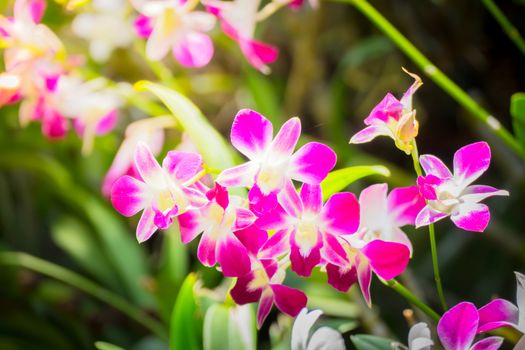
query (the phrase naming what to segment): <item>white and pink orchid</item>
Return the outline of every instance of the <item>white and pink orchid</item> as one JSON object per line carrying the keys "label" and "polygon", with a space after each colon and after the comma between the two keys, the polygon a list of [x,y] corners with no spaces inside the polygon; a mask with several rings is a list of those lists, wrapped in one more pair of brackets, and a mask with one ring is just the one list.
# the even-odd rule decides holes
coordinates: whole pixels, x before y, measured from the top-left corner
{"label": "white and pink orchid", "polygon": [[237,277],[245,275],[251,271],[251,262],[248,250],[233,233],[246,228],[254,222],[256,218],[254,214],[244,206],[242,198],[237,196],[229,196],[228,191],[220,185],[216,185],[214,189],[207,191],[208,204],[196,209],[189,209],[178,217],[182,243],[186,244],[190,242],[202,233],[197,253],[199,260],[206,266],[212,267],[218,262],[224,275],[228,277]]}
{"label": "white and pink orchid", "polygon": [[490,219],[489,207],[479,202],[491,196],[509,196],[508,192],[504,190],[499,190],[493,187],[484,185],[470,185],[488,169],[491,158],[490,146],[485,142],[477,142],[460,148],[454,155],[453,174],[440,159],[432,155],[421,155],[420,163],[426,175],[418,178],[418,184],[422,195],[427,200],[427,204],[418,215],[416,219],[416,227],[425,226],[449,216],[456,226],[467,231],[483,232],[486,228]]}
{"label": "white and pink orchid", "polygon": [[215,24],[215,16],[203,11],[196,11],[195,7],[199,4],[199,0],[132,0],[132,4],[141,15],[135,22],[136,31],[142,37],[147,37],[146,52],[147,58],[154,61],[161,60],[171,51],[176,60],[185,67],[201,67],[207,65],[210,61],[214,52],[213,44],[210,38],[206,33],[212,30]]}
{"label": "white and pink orchid", "polygon": [[412,96],[422,84],[420,77],[407,71],[404,71],[414,79],[414,82],[399,100],[389,92],[379,104],[375,107],[364,121],[367,127],[356,134],[351,138],[350,143],[357,144],[369,142],[378,136],[388,136],[394,140],[396,147],[408,154],[412,152],[413,146],[413,142],[418,133],[419,124],[416,118],[416,111],[412,106]]}
{"label": "white and pink orchid", "polygon": [[223,171],[217,178],[217,182],[223,186],[228,187],[244,186],[249,187],[256,185],[263,195],[276,194],[284,187],[287,181],[291,179],[314,185],[320,183],[334,166],[336,162],[336,154],[327,146],[317,142],[307,143],[294,153],[301,131],[301,124],[299,118],[292,118],[285,123],[272,141],[273,129],[272,123],[260,114],[252,110],[242,109],[235,117],[231,131],[231,141],[234,147],[247,157],[249,161],[243,164]]}
{"label": "white and pink orchid", "polygon": [[202,170],[202,159],[200,155],[193,153],[174,151],[169,152],[165,158],[161,167],[146,144],[139,142],[135,154],[135,166],[142,180],[126,175],[118,179],[113,185],[111,193],[111,200],[115,209],[124,216],[132,216],[143,210],[136,232],[138,241],[143,242],[150,238],[157,229],[164,229],[170,226],[174,218],[189,209],[203,206],[208,202],[204,194],[193,186],[196,180],[194,178]]}

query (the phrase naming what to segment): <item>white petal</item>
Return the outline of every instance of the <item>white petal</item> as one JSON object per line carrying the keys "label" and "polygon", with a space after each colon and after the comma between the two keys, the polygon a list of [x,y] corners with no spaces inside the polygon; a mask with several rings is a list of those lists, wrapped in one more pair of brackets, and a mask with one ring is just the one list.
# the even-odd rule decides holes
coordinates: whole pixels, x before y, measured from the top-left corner
{"label": "white petal", "polygon": [[291,341],[291,350],[306,350],[307,343],[310,330],[313,325],[322,314],[322,310],[314,310],[309,313],[307,309],[304,307],[296,318],[292,328]]}

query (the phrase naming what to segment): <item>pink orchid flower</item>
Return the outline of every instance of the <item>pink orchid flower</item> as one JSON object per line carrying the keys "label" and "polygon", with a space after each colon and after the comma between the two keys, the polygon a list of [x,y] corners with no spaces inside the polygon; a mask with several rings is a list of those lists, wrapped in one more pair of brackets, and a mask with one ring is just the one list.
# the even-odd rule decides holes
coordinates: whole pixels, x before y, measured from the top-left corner
{"label": "pink orchid flower", "polygon": [[[303,6],[305,2],[305,0],[291,0],[289,4],[289,5],[292,9],[297,10]],[[318,8],[319,6],[319,1],[317,0],[309,0],[310,6],[313,8]]]}
{"label": "pink orchid flower", "polygon": [[195,183],[194,177],[202,170],[202,159],[199,154],[175,151],[169,152],[161,167],[146,144],[139,143],[135,152],[135,166],[139,173],[142,181],[127,175],[121,177],[113,185],[111,193],[111,201],[115,209],[124,216],[132,216],[142,210],[143,212],[137,227],[136,234],[139,242],[143,242],[150,238],[157,229],[165,229],[172,224],[172,218],[190,209],[201,206],[207,203],[206,197],[198,190],[191,186]]}
{"label": "pink orchid flower", "polygon": [[215,17],[207,12],[194,10],[198,4],[199,0],[133,0],[132,4],[142,15],[135,23],[136,30],[142,37],[147,36],[146,55],[150,60],[157,61],[163,59],[170,50],[177,61],[185,67],[203,67],[209,63],[214,53],[213,43],[206,33],[212,30],[215,24]]}
{"label": "pink orchid flower", "polygon": [[266,231],[258,230],[253,224],[248,229],[235,232],[237,236],[248,250],[252,260],[252,270],[245,275],[239,277],[235,285],[230,292],[233,299],[237,304],[242,305],[259,301],[257,313],[257,326],[260,329],[271,310],[273,304],[275,304],[279,310],[293,317],[297,316],[302,309],[306,306],[307,300],[306,296],[302,291],[283,285],[285,277],[285,271],[275,259],[257,259],[258,252],[265,242],[267,237]]}
{"label": "pink orchid flower", "polygon": [[301,121],[297,118],[292,118],[285,123],[272,141],[273,129],[272,123],[260,114],[252,110],[242,109],[235,117],[231,132],[231,141],[234,147],[247,157],[249,161],[243,164],[223,171],[217,178],[217,182],[223,186],[228,187],[244,186],[249,187],[256,185],[263,195],[276,194],[282,189],[287,181],[291,179],[314,185],[320,183],[334,166],[336,162],[336,154],[326,145],[316,142],[310,142],[300,148],[297,152],[293,153],[301,132]]}
{"label": "pink orchid flower", "polygon": [[[335,236],[355,233],[359,225],[359,206],[355,195],[348,192],[333,194],[323,206],[322,199],[322,193],[320,185],[302,185],[299,195],[290,180],[278,196],[278,200],[282,208],[278,207],[274,212],[267,215],[264,221],[258,220],[258,226],[264,229],[277,230],[261,250],[259,257],[266,258],[274,258],[290,251],[291,269],[301,276],[308,277],[314,267],[320,265],[325,256],[337,255],[330,243],[336,241]],[[340,249],[339,244],[334,249]]]}
{"label": "pink orchid flower", "polygon": [[134,166],[134,155],[137,145],[142,142],[148,146],[154,155],[158,155],[160,152],[164,143],[164,134],[163,129],[175,126],[175,119],[171,116],[158,116],[160,117],[149,118],[137,121],[132,123],[126,128],[124,140],[119,148],[111,165],[102,183],[102,193],[108,198],[111,193],[111,188],[113,184],[117,179],[126,174],[134,177],[139,178],[140,176]]}
{"label": "pink orchid flower", "polygon": [[490,186],[480,185],[470,185],[488,169],[491,157],[490,148],[486,142],[477,142],[460,148],[454,155],[454,174],[449,170],[440,159],[432,155],[424,155],[420,156],[420,163],[427,176],[417,178],[422,196],[427,200],[427,204],[418,215],[416,219],[416,227],[425,226],[449,216],[457,227],[468,231],[483,232],[489,223],[490,213],[486,205],[479,203],[483,199],[493,196],[509,196],[508,192],[504,190],[499,190]]}
{"label": "pink orchid flower", "polygon": [[254,39],[255,30],[257,22],[257,15],[261,0],[239,0],[229,1],[207,0],[203,2],[207,5],[210,12],[217,16],[220,20],[222,28],[225,34],[235,41],[248,61],[253,67],[266,74],[270,74],[270,69],[267,65],[276,61],[278,54],[278,50],[274,47]]}
{"label": "pink orchid flower", "polygon": [[412,106],[412,96],[422,84],[420,77],[407,71],[404,71],[416,80],[399,100],[389,92],[378,105],[372,110],[370,114],[363,122],[368,126],[356,134],[351,138],[350,143],[357,144],[369,142],[378,136],[388,136],[394,140],[396,147],[408,154],[412,152],[412,143],[418,133],[418,122],[416,118],[416,112]]}
{"label": "pink orchid flower", "polygon": [[387,184],[377,184],[368,187],[362,191],[359,198],[360,218],[360,226],[357,233],[353,235],[345,236],[341,243],[333,242],[335,248],[338,244],[340,249],[333,249],[338,253],[338,257],[328,260],[327,266],[328,282],[335,288],[341,291],[347,291],[354,283],[359,282],[362,293],[367,303],[371,306],[370,287],[372,272],[376,273],[380,278],[388,280],[396,277],[404,271],[408,263],[412,249],[411,241],[399,227],[414,223],[417,214],[425,204],[415,186],[393,189],[387,197]]}
{"label": "pink orchid flower", "polygon": [[455,306],[446,312],[439,321],[437,328],[439,338],[445,350],[495,350],[500,348],[504,338],[493,336],[485,338],[473,344],[475,336],[479,333],[498,328],[498,326],[491,327],[487,327],[485,319],[487,311],[498,312],[500,303],[509,303],[501,299],[497,299],[478,310],[472,303],[467,302],[463,302]]}
{"label": "pink orchid flower", "polygon": [[209,203],[199,209],[190,209],[178,217],[182,243],[187,244],[202,232],[197,254],[200,261],[206,266],[214,266],[218,261],[223,273],[226,277],[236,277],[245,275],[251,271],[251,260],[247,249],[235,235],[234,232],[247,228],[255,221],[256,217],[251,211],[243,207],[243,200],[237,196],[229,196],[227,189],[217,184],[214,189],[207,192]]}
{"label": "pink orchid flower", "polygon": [[15,100],[19,90],[21,84],[21,80],[19,76],[7,73],[0,73],[0,107],[10,103]]}

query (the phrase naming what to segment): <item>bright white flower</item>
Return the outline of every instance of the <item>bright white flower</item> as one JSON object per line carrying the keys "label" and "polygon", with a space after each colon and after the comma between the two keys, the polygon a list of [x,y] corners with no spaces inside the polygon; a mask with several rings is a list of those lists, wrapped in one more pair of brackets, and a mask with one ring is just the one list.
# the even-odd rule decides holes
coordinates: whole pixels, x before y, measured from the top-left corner
{"label": "bright white flower", "polygon": [[72,28],[75,34],[82,38],[90,41],[90,53],[93,59],[98,62],[104,62],[108,60],[112,52],[117,48],[124,48],[130,45],[134,39],[133,24],[132,18],[128,16],[129,8],[125,0],[92,0],[94,12],[90,13],[83,13],[76,16],[72,24]]}
{"label": "bright white flower", "polygon": [[322,314],[322,310],[315,310],[308,313],[307,309],[303,308],[295,320],[292,330],[291,341],[291,350],[344,350],[345,346],[343,338],[340,333],[333,329],[326,327],[321,327],[309,337],[312,326]]}
{"label": "bright white flower", "polygon": [[429,328],[427,324],[423,322],[420,322],[411,327],[408,336],[408,344],[409,350],[430,350],[434,344],[431,338],[431,333]]}

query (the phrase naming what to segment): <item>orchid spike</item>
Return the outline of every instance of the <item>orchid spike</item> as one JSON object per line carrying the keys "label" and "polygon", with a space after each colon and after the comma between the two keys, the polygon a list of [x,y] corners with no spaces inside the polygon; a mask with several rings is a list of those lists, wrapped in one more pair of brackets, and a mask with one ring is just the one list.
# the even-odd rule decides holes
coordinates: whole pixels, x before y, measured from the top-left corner
{"label": "orchid spike", "polygon": [[209,202],[201,208],[191,209],[182,214],[178,218],[181,235],[181,239],[184,244],[188,243],[202,233],[197,254],[200,261],[206,266],[212,267],[218,262],[224,275],[228,277],[237,277],[245,275],[251,271],[251,262],[248,250],[235,235],[234,232],[247,228],[255,221],[256,217],[251,211],[243,207],[243,200],[237,196],[229,196],[228,191],[220,185],[216,185],[214,189],[208,191],[207,195]]}
{"label": "orchid spike", "polygon": [[126,174],[136,178],[140,179],[140,175],[134,165],[134,155],[137,145],[142,142],[146,144],[154,155],[158,155],[160,152],[164,143],[164,134],[163,129],[175,126],[175,119],[171,116],[158,116],[160,117],[149,118],[137,121],[132,123],[126,128],[124,140],[119,148],[111,165],[102,183],[102,192],[105,196],[109,197],[111,193],[111,188],[113,184],[117,179]]}
{"label": "orchid spike", "polygon": [[307,301],[307,297],[302,291],[286,286],[282,284],[285,277],[285,271],[279,266],[278,262],[272,259],[267,260],[262,259],[252,261],[252,271],[243,276],[239,277],[235,285],[230,292],[233,299],[237,304],[242,305],[259,301],[257,313],[257,326],[259,330],[272,309],[274,302],[279,310],[293,317],[297,316],[302,309],[306,306]]}
{"label": "orchid spike", "polygon": [[214,53],[213,43],[206,33],[212,30],[215,24],[214,16],[203,11],[194,11],[198,4],[199,0],[168,0],[164,1],[146,0],[133,0],[132,4],[141,15],[135,23],[136,30],[142,36],[147,36],[146,55],[150,60],[157,61],[163,59],[170,50],[177,61],[185,67],[203,67],[209,63]]}
{"label": "orchid spike", "polygon": [[278,230],[267,242],[258,255],[262,258],[274,258],[290,251],[291,269],[301,276],[308,277],[314,267],[320,265],[325,259],[333,260],[337,253],[333,251],[341,248],[338,244],[334,248],[332,243],[337,241],[336,236],[355,233],[359,225],[359,207],[356,197],[348,192],[333,194],[323,206],[321,186],[304,184],[298,194],[290,180],[278,196],[279,207],[257,223],[260,228]]}
{"label": "orchid spike", "polygon": [[416,227],[426,226],[451,215],[451,219],[457,227],[468,231],[483,232],[486,228],[490,220],[489,208],[484,204],[478,203],[483,199],[493,196],[509,196],[508,192],[504,190],[499,190],[490,186],[480,185],[470,185],[488,169],[491,157],[490,148],[486,142],[477,142],[460,148],[454,155],[454,173],[450,171],[441,160],[432,155],[421,155],[420,163],[426,175],[419,177],[417,181],[422,195],[427,200],[427,204],[416,217]]}
{"label": "orchid spike", "polygon": [[268,65],[276,61],[278,54],[278,50],[274,47],[258,41],[254,39],[255,30],[257,22],[257,15],[261,0],[236,0],[232,1],[204,0],[204,4],[208,6],[208,10],[219,18],[224,33],[232,39],[237,42],[241,51],[252,66],[265,74],[269,74],[271,71]]}
{"label": "orchid spike", "polygon": [[346,349],[342,335],[337,331],[328,327],[322,327],[318,329],[310,336],[311,329],[314,324],[322,314],[322,310],[315,310],[308,312],[307,308],[303,308],[295,320],[292,328],[291,339],[291,350],[344,350]]}
{"label": "orchid spike", "polygon": [[319,184],[334,166],[336,162],[336,153],[326,145],[316,142],[310,142],[301,147],[297,152],[293,153],[299,138],[301,130],[301,123],[299,118],[291,118],[282,126],[272,142],[273,128],[272,123],[260,114],[252,110],[242,109],[236,116],[233,122],[231,133],[231,141],[234,147],[246,156],[250,160],[243,164],[223,171],[217,178],[217,182],[223,186],[228,187],[244,186],[249,187],[256,185],[263,196],[279,192],[288,180],[292,179],[313,185]]}
{"label": "orchid spike", "polygon": [[157,162],[148,146],[142,142],[137,145],[135,153],[135,167],[143,180],[139,180],[128,175],[122,176],[113,185],[111,193],[111,200],[115,209],[124,216],[132,216],[143,210],[136,232],[138,241],[143,242],[150,238],[157,229],[165,229],[172,224],[172,218],[192,208],[199,207],[207,203],[206,196],[193,187],[192,179],[202,170],[202,159],[199,154],[175,151],[169,152],[163,162],[162,167]]}
{"label": "orchid spike", "polygon": [[374,272],[383,279],[388,280],[396,277],[404,271],[410,258],[412,246],[410,241],[400,227],[409,224],[413,224],[416,216],[420,209],[425,205],[415,186],[393,189],[387,197],[387,184],[376,184],[364,189],[359,197],[360,217],[360,227],[356,234],[344,236],[344,240],[335,241],[334,246],[339,243],[340,249],[333,250],[340,253],[333,259],[329,260],[327,266],[328,282],[335,288],[341,291],[347,291],[354,283],[358,282],[367,304],[371,305],[370,287],[372,274]]}
{"label": "orchid spike", "polygon": [[403,70],[414,79],[414,83],[410,87],[399,100],[389,92],[378,105],[372,110],[370,114],[363,122],[368,126],[356,134],[351,138],[350,143],[357,144],[369,142],[378,136],[388,136],[394,140],[396,147],[408,154],[412,153],[413,143],[418,133],[419,124],[416,118],[416,111],[412,106],[412,96],[422,84],[420,77],[405,70]]}

